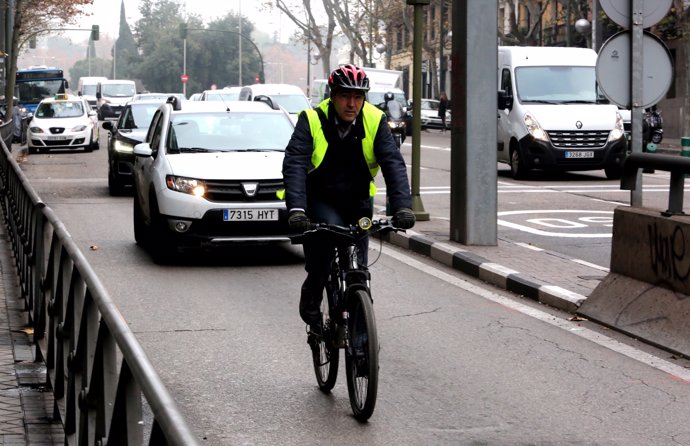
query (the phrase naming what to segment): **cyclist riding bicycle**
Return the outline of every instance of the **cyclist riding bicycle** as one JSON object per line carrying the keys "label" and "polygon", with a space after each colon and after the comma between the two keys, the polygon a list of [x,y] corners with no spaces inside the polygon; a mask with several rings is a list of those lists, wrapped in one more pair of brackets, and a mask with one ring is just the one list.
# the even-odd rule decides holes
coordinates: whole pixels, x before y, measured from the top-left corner
{"label": "cyclist riding bicycle", "polygon": [[[373,198],[376,191],[373,179],[380,169],[383,174],[395,225],[403,229],[410,229],[415,224],[415,216],[411,209],[411,196],[405,162],[393,139],[384,111],[365,101],[365,94],[369,89],[369,79],[361,68],[348,64],[335,69],[329,76],[330,97],[311,109],[301,112],[293,134],[286,148],[283,169],[286,202],[289,213],[288,222],[293,230],[301,232],[310,229],[311,222],[344,225],[356,224],[358,218],[373,216]],[[321,321],[320,305],[334,247],[307,241],[303,246],[307,276],[301,288],[299,313],[311,332],[319,333]],[[360,264],[367,265],[368,238],[364,238],[358,246]]]}

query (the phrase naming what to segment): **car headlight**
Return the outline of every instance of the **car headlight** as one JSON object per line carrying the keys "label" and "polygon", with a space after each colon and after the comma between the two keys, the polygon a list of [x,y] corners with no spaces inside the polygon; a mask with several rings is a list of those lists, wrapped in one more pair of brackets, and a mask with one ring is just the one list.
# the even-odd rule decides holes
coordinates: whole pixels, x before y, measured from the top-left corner
{"label": "car headlight", "polygon": [[192,195],[199,197],[203,197],[206,193],[206,185],[204,181],[196,179],[183,177],[179,177],[171,175],[166,175],[166,184],[169,189],[175,191]]}
{"label": "car headlight", "polygon": [[624,125],[623,120],[621,114],[617,112],[616,115],[616,124],[614,128],[610,131],[609,136],[607,141],[609,142],[618,140],[624,136]]}
{"label": "car headlight", "polygon": [[528,131],[531,136],[537,140],[548,142],[549,140],[548,134],[543,130],[537,120],[535,119],[528,113],[524,117],[524,122]]}
{"label": "car headlight", "polygon": [[28,128],[32,133],[37,134],[44,133],[43,129],[39,128],[41,127],[32,126]]}
{"label": "car headlight", "polygon": [[83,131],[88,127],[84,125],[79,125],[74,127],[71,130],[71,132],[79,132]]}
{"label": "car headlight", "polygon": [[133,151],[134,146],[124,142],[117,140],[114,143],[113,147],[116,152],[125,153],[132,153]]}
{"label": "car headlight", "polygon": [[391,129],[395,129],[405,127],[405,122],[403,121],[389,121],[388,124]]}

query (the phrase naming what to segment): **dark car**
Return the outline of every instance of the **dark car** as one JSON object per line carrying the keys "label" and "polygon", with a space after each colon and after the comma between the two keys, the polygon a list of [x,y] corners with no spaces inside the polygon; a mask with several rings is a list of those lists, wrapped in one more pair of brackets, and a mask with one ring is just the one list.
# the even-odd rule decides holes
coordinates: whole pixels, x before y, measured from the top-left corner
{"label": "dark car", "polygon": [[166,100],[142,100],[130,102],[124,107],[117,121],[103,121],[103,128],[110,132],[108,147],[108,184],[110,194],[114,196],[123,194],[133,183],[132,173],[134,160],[133,147],[145,139],[151,120],[157,109]]}

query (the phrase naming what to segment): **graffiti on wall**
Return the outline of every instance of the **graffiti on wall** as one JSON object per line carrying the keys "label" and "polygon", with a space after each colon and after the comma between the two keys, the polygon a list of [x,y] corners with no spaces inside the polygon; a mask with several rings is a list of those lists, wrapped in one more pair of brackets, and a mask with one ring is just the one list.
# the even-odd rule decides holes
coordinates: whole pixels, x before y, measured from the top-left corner
{"label": "graffiti on wall", "polygon": [[690,253],[686,251],[688,246],[686,236],[683,229],[680,225],[676,225],[671,231],[667,232],[660,229],[655,222],[647,226],[649,241],[651,266],[653,271],[659,278],[684,282],[690,275]]}

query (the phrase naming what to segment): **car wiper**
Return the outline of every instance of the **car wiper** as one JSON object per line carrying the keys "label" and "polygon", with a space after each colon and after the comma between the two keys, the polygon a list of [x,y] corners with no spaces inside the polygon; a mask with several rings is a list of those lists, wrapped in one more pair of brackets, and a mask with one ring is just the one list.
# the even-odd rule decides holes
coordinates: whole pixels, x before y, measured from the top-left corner
{"label": "car wiper", "polygon": [[236,152],[254,152],[273,151],[279,151],[278,149],[262,148],[243,148],[241,149],[234,149],[231,151]]}
{"label": "car wiper", "polygon": [[560,104],[563,102],[559,101],[549,100],[529,99],[523,99],[524,104],[525,103],[530,103],[549,104]]}
{"label": "car wiper", "polygon": [[179,147],[178,149],[180,153],[203,153],[210,152],[210,150],[206,148],[194,147]]}
{"label": "car wiper", "polygon": [[597,102],[593,100],[566,100],[568,101],[564,101],[561,103],[568,104],[594,104]]}

